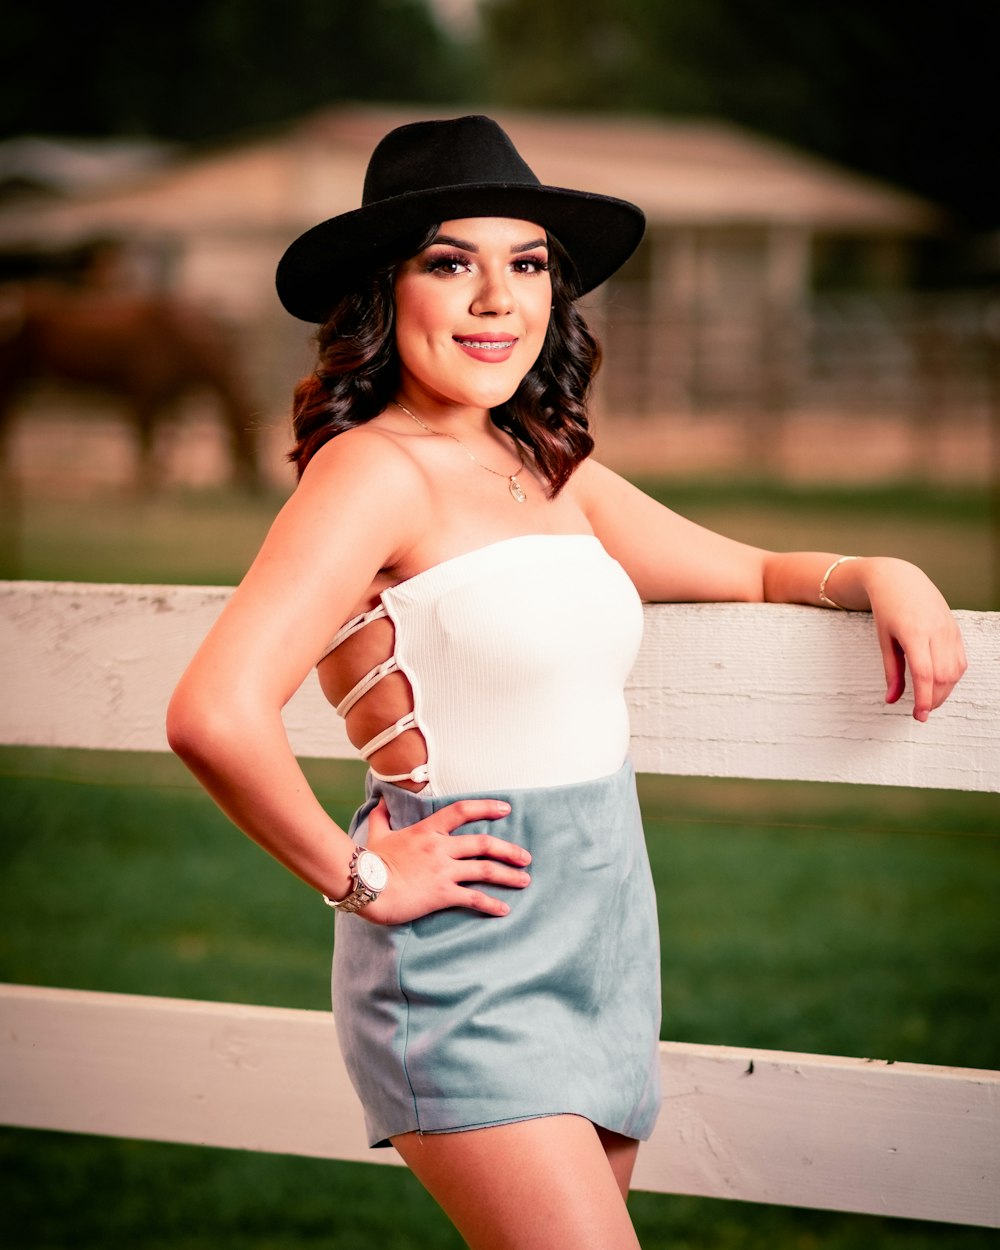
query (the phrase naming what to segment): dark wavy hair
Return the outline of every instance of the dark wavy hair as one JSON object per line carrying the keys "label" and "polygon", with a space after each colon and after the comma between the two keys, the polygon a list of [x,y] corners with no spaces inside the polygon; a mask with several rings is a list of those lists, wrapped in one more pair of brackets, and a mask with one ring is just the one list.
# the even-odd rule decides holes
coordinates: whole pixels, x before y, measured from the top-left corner
{"label": "dark wavy hair", "polygon": [[[339,433],[366,423],[384,410],[398,390],[400,371],[395,342],[394,282],[400,263],[427,247],[437,233],[437,227],[420,235],[403,254],[356,279],[315,335],[318,354],[316,369],[295,386],[292,419],[294,445],[288,456],[300,477],[318,449]],[[494,424],[525,445],[548,484],[548,497],[556,496],[577,466],[593,449],[587,412],[588,393],[601,360],[601,348],[574,303],[573,264],[556,239],[549,235],[549,265],[553,300],[549,326],[539,357],[510,400],[490,411]]]}

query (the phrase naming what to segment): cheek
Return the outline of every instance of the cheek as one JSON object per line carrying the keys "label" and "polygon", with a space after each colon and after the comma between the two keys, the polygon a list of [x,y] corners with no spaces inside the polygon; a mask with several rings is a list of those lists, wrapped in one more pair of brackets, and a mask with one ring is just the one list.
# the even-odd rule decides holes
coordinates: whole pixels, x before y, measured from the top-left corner
{"label": "cheek", "polygon": [[539,289],[532,291],[530,300],[523,305],[525,318],[529,323],[533,336],[537,336],[540,341],[544,340],[551,317],[552,309],[552,297],[551,284],[539,284]]}
{"label": "cheek", "polygon": [[396,337],[397,349],[405,364],[407,353],[428,358],[441,353],[450,341],[456,318],[456,313],[448,294],[439,287],[431,287],[423,283],[414,283],[401,290],[397,289],[396,308]]}
{"label": "cheek", "polygon": [[419,334],[423,326],[427,323],[430,312],[430,302],[423,296],[418,288],[414,289],[412,285],[397,288],[395,306],[397,333],[404,338]]}
{"label": "cheek", "polygon": [[420,292],[411,290],[397,293],[395,338],[397,350],[403,363],[407,364],[416,357],[426,352],[428,342],[434,331],[435,319],[431,302],[421,297]]}
{"label": "cheek", "polygon": [[524,294],[524,307],[531,309],[534,316],[543,319],[547,322],[551,311],[553,300],[553,290],[550,276],[546,273],[533,280]]}

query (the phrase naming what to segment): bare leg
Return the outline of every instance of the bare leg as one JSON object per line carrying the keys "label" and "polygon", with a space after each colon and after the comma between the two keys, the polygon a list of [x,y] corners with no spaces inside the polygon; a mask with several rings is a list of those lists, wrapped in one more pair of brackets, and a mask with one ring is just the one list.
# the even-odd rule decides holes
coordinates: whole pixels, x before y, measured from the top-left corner
{"label": "bare leg", "polygon": [[463,1132],[421,1135],[413,1132],[392,1139],[394,1146],[430,1194],[437,1200],[472,1250],[640,1250],[623,1198],[620,1177],[631,1171],[625,1139],[617,1136],[609,1152],[594,1126],[581,1116],[561,1115]]}
{"label": "bare leg", "polygon": [[623,1198],[627,1199],[640,1143],[636,1140],[602,1128],[597,1128],[596,1131],[611,1167]]}

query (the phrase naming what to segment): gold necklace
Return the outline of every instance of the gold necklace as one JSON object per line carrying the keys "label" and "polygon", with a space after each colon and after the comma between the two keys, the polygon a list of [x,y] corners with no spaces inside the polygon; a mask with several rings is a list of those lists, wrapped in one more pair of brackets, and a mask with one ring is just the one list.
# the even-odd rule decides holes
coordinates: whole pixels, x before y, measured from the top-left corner
{"label": "gold necklace", "polygon": [[424,430],[436,436],[446,437],[457,443],[474,463],[491,474],[504,478],[508,481],[508,490],[513,499],[519,503],[524,503],[527,498],[526,494],[518,479],[518,474],[525,469],[525,462],[522,453],[519,465],[516,471],[509,475],[493,469],[479,461],[468,447],[456,436],[450,433],[434,430],[401,403],[394,400],[395,405]]}

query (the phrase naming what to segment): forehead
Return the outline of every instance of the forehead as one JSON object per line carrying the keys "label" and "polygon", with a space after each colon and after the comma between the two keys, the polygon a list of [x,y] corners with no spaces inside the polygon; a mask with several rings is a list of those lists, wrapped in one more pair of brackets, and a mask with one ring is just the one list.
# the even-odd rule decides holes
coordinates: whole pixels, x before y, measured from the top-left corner
{"label": "forehead", "polygon": [[523,246],[530,243],[546,243],[546,231],[540,224],[519,219],[496,217],[472,217],[446,220],[440,223],[436,234],[454,240],[461,240],[480,245],[492,243],[501,246]]}

